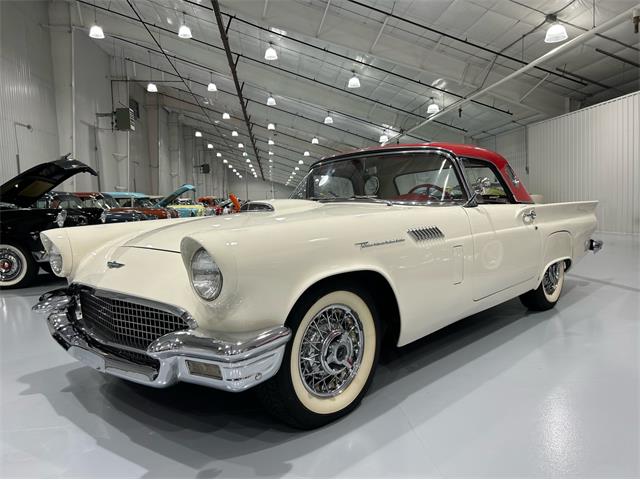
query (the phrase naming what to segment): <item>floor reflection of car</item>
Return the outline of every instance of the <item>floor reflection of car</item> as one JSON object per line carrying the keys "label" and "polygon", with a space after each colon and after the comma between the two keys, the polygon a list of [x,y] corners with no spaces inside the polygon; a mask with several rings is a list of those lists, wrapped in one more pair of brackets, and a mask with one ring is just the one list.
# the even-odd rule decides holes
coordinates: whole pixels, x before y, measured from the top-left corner
{"label": "floor reflection of car", "polygon": [[136,210],[148,215],[152,215],[162,219],[178,217],[178,213],[174,210],[156,205],[156,203],[151,200],[150,196],[142,193],[134,192],[103,192],[103,195],[112,199],[116,202],[119,208],[131,210]]}
{"label": "floor reflection of car", "polygon": [[84,207],[101,208],[105,210],[105,223],[115,223],[136,221],[149,220],[159,218],[155,215],[150,215],[138,210],[123,208],[110,196],[97,192],[75,192],[71,194],[79,199]]}
{"label": "floor reflection of car", "polygon": [[93,169],[67,155],[55,161],[42,163],[27,170],[10,179],[0,187],[0,288],[13,288],[29,286],[35,279],[40,266],[50,271],[49,259],[40,238],[40,232],[60,227],[76,225],[80,222],[78,214],[89,215],[83,219],[82,223],[100,223],[100,213],[95,217],[90,210],[75,212],[70,209],[72,215],[68,218],[68,210],[51,207],[44,200],[38,208],[37,200],[71,177],[82,172],[97,175]]}

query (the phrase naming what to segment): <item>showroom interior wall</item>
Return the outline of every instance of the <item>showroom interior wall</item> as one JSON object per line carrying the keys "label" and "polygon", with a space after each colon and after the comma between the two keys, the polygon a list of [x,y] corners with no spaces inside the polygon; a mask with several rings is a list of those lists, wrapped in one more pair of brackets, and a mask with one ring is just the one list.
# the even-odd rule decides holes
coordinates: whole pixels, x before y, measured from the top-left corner
{"label": "showroom interior wall", "polygon": [[17,174],[18,168],[16,155],[20,155],[20,170],[24,170],[42,161],[52,159],[59,151],[52,59],[49,50],[49,32],[39,25],[48,23],[48,11],[46,3],[18,2],[0,2],[0,179],[6,180]]}
{"label": "showroom interior wall", "polygon": [[528,126],[529,189],[544,196],[544,203],[579,200],[599,200],[598,227],[603,232],[640,233],[640,91],[625,96]]}
{"label": "showroom interior wall", "polygon": [[[640,91],[631,94],[501,134],[480,139],[477,145],[497,151],[508,159],[531,194],[542,194],[544,203],[587,200],[600,200],[598,209],[599,231],[640,234]],[[526,170],[527,156],[529,167],[528,175]]]}

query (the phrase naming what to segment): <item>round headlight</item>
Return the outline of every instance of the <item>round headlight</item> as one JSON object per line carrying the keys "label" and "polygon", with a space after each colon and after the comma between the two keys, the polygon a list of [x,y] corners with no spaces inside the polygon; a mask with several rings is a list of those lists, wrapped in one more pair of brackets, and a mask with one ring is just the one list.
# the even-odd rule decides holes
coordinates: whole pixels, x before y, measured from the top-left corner
{"label": "round headlight", "polygon": [[53,244],[51,244],[49,250],[49,262],[53,272],[57,275],[61,274],[63,267],[63,259],[61,254],[57,247]]}
{"label": "round headlight", "polygon": [[193,287],[198,295],[205,300],[210,301],[218,297],[222,287],[223,278],[220,269],[208,252],[201,247],[193,256],[191,262],[191,280]]}
{"label": "round headlight", "polygon": [[57,215],[55,221],[55,222],[58,226],[60,228],[64,227],[65,219],[66,221],[67,214],[66,210],[61,210]]}

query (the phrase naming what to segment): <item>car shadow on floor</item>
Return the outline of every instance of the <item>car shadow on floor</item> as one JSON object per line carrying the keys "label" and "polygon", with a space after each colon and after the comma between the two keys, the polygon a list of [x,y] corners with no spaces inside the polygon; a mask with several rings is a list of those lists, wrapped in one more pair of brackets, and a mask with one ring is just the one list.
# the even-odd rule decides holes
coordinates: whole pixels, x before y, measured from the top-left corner
{"label": "car shadow on floor", "polygon": [[[204,477],[222,474],[213,463],[217,460],[242,461],[243,468],[253,468],[255,476],[281,476],[290,471],[292,461],[315,451],[332,442],[338,442],[384,415],[398,403],[388,398],[400,400],[428,386],[479,358],[508,344],[521,335],[532,336],[517,349],[511,348],[494,363],[454,391],[448,392],[427,410],[432,415],[502,372],[549,340],[542,327],[540,333],[530,333],[532,329],[554,318],[555,310],[537,313],[528,312],[515,299],[462,320],[403,348],[392,348],[384,352],[371,388],[359,409],[341,420],[315,431],[303,432],[292,429],[269,416],[261,406],[253,390],[238,395],[182,383],[166,389],[149,388],[106,376],[78,364],[64,365],[23,376],[19,380],[29,386],[21,395],[43,394],[59,416],[67,419],[95,440],[98,445],[146,469],[149,477],[192,475],[194,470]],[[566,280],[567,303],[576,302],[588,292],[573,291],[577,282]],[[168,470],[157,460],[159,456],[182,465]],[[402,429],[396,429],[384,440],[389,443]],[[156,455],[141,455],[140,450],[149,450]]]}

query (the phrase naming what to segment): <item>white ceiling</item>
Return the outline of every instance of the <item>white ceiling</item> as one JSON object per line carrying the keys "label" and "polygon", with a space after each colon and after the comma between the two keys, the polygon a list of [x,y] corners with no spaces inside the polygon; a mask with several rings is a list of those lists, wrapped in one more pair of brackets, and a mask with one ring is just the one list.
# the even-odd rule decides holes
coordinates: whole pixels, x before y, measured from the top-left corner
{"label": "white ceiling", "polygon": [[[405,131],[424,120],[432,97],[442,108],[507,75],[557,46],[544,43],[545,14],[556,13],[572,39],[594,26],[594,1],[586,0],[221,0],[220,5],[235,59],[263,171],[268,178],[268,150],[273,151],[273,181],[285,182],[300,159],[310,161],[333,153],[376,144],[385,127]],[[108,38],[97,42],[113,56],[128,58],[128,74],[139,81],[157,79],[165,107],[184,113],[183,122],[201,128],[220,150],[237,153],[237,141],[249,146],[250,141],[210,0],[134,0],[135,8],[207,112],[206,116],[183,84],[126,1],[95,0],[98,21]],[[565,112],[570,98],[574,105],[587,105],[639,89],[640,42],[630,19],[554,58],[462,108],[461,114],[455,109],[400,140],[404,142],[458,139],[461,135],[477,139]],[[595,26],[638,4],[632,0],[599,0],[595,2]],[[88,28],[95,15],[92,0],[78,1],[74,21]],[[193,32],[193,40],[182,40],[175,35],[183,18]],[[278,61],[264,61],[264,52],[270,41],[277,50]],[[345,88],[353,71],[360,77],[361,89]],[[220,91],[208,94],[206,86],[212,77]],[[274,108],[265,105],[270,92],[278,103]],[[335,121],[331,127],[322,123],[328,111]],[[276,132],[266,131],[267,122],[276,123]],[[223,110],[231,114],[231,121],[221,120]],[[240,137],[231,139],[231,129],[238,130]],[[266,143],[270,137],[277,143],[270,148]],[[524,95],[546,77],[544,81],[523,99]],[[317,135],[319,146],[309,143]],[[311,157],[301,156],[306,149]]]}

